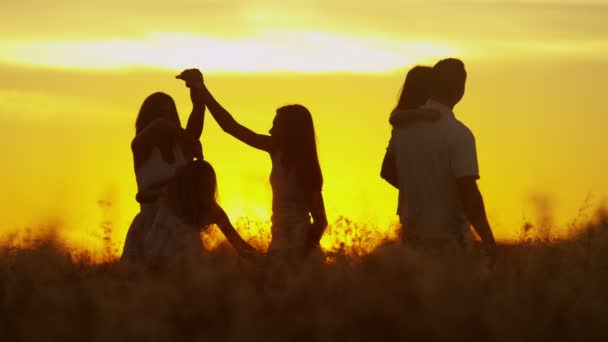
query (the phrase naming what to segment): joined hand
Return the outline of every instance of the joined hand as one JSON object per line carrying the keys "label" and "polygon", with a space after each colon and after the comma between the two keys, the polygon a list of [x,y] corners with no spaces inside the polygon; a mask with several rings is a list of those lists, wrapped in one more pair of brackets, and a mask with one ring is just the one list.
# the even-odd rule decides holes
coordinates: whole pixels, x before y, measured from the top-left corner
{"label": "joined hand", "polygon": [[199,69],[194,68],[190,69],[187,69],[181,72],[176,78],[185,81],[188,88],[202,88],[204,84],[203,76]]}

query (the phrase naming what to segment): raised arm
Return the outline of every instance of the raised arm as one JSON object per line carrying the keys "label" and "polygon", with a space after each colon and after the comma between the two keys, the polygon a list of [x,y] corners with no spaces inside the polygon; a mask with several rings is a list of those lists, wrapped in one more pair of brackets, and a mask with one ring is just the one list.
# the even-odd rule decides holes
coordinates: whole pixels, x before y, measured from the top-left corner
{"label": "raised arm", "polygon": [[318,247],[324,232],[328,225],[322,192],[320,191],[314,193],[312,197],[311,210],[311,214],[313,221],[312,227],[308,236],[308,240],[306,246],[311,249]]}
{"label": "raised arm", "polygon": [[[197,69],[186,69],[179,74],[176,78],[185,81],[186,85],[190,90],[190,96],[193,107],[192,111],[189,117],[185,131],[187,136],[191,137],[190,141],[186,141],[186,145],[189,146],[189,152],[196,158],[200,160],[204,159],[203,156],[202,146],[200,142],[204,124],[205,104],[202,94],[201,89],[203,86],[203,77],[201,72]],[[185,140],[189,140],[186,136]]]}
{"label": "raised arm", "polygon": [[190,135],[196,139],[200,139],[203,131],[205,111],[206,108],[201,89],[190,87],[190,95],[193,107],[192,111],[190,115],[187,123],[186,130]]}
{"label": "raised arm", "polygon": [[197,69],[186,69],[179,74],[176,78],[185,81],[186,86],[190,89],[190,96],[193,107],[192,111],[187,123],[186,130],[190,135],[196,139],[200,139],[203,130],[205,109],[205,104],[202,92],[201,90],[204,86],[202,73]]}
{"label": "raised arm", "polygon": [[[205,111],[205,105],[200,88],[201,87],[194,87],[190,86],[190,95],[193,106],[192,112],[189,117],[185,131],[187,135],[192,139],[188,144],[188,146],[192,147],[191,151],[194,157],[199,160],[204,160],[202,145],[200,141],[203,130]],[[202,77],[201,79],[201,85],[202,83]]]}
{"label": "raised arm", "polygon": [[211,114],[225,132],[233,136],[243,142],[255,148],[269,152],[272,150],[272,140],[271,136],[267,135],[258,134],[237,122],[230,113],[219,104],[209,91],[205,85],[202,89],[203,98]]}

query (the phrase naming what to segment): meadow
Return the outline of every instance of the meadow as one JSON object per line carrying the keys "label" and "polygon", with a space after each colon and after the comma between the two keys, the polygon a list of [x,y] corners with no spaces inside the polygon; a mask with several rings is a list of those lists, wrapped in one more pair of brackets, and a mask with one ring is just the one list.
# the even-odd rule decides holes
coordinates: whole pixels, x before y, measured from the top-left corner
{"label": "meadow", "polygon": [[[495,264],[491,268],[482,254],[475,251],[465,252],[456,247],[429,254],[403,246],[394,239],[366,245],[366,235],[356,233],[365,229],[345,219],[331,226],[327,235],[350,239],[348,244],[324,242],[326,262],[311,259],[296,269],[275,262],[267,267],[255,267],[238,259],[231,247],[211,236],[204,237],[205,243],[214,246],[203,259],[154,269],[119,264],[111,242],[107,240],[109,254],[104,260],[65,245],[52,230],[26,238],[7,240],[0,249],[0,340],[115,341],[130,340],[283,341],[374,341],[410,339],[448,341],[478,340],[521,341],[605,340],[608,335],[608,213],[601,211],[567,239],[540,238],[533,233],[537,228],[526,224],[517,243],[499,245]],[[240,223],[240,231],[245,235],[246,224]]]}

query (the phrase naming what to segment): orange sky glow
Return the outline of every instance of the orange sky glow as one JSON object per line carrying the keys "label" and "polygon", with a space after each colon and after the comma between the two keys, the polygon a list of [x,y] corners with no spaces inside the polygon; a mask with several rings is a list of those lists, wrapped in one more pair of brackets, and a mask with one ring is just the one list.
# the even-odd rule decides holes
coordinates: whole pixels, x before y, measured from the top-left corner
{"label": "orange sky glow", "polygon": [[[517,240],[523,223],[546,221],[545,210],[551,213],[556,234],[565,234],[587,208],[601,204],[608,192],[608,156],[603,132],[608,123],[604,101],[608,68],[608,4],[604,1],[531,0],[407,1],[235,1],[109,1],[95,5],[67,0],[52,3],[26,0],[2,5],[6,19],[0,23],[0,122],[5,131],[0,137],[0,148],[5,158],[0,174],[2,215],[0,237],[47,225],[60,226],[59,234],[77,246],[95,250],[101,248],[102,226],[110,223],[116,247],[120,251],[128,225],[138,208],[134,199],[135,183],[129,146],[134,133],[135,116],[143,99],[152,92],[165,91],[175,98],[183,123],[191,110],[187,90],[173,77],[184,67],[199,67],[219,101],[241,122],[260,132],[268,131],[277,107],[291,103],[305,104],[314,116],[325,183],[324,192],[330,223],[347,217],[374,235],[374,243],[394,232],[397,192],[379,178],[380,165],[390,132],[387,117],[395,104],[406,70],[417,63],[430,65],[444,57],[460,57],[470,73],[465,98],[455,109],[456,115],[472,129],[477,139],[481,176],[480,185],[498,239]],[[220,200],[233,220],[245,226],[245,218],[266,222],[270,215],[269,158],[225,135],[209,115],[202,138],[206,156],[218,173]],[[341,236],[337,227],[323,243],[327,249]]]}

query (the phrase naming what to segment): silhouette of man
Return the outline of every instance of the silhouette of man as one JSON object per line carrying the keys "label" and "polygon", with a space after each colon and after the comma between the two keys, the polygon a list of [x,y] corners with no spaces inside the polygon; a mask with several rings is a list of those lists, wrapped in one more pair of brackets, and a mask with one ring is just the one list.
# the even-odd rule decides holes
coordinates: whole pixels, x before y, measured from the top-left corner
{"label": "silhouette of man", "polygon": [[[476,182],[479,176],[475,139],[471,131],[455,117],[453,110],[464,94],[467,74],[463,62],[456,59],[444,59],[435,65],[432,72],[431,99],[422,107],[440,111],[440,118],[435,121],[418,121],[406,126],[395,126],[391,138],[387,152],[394,156],[394,162],[384,165],[383,176],[388,182],[399,187],[398,213],[402,225],[404,242],[417,246],[431,246],[442,245],[446,242],[455,241],[468,245],[472,242],[471,224],[487,248],[495,245],[494,237],[486,216],[483,200]],[[394,175],[395,179],[391,179],[385,175]]]}

